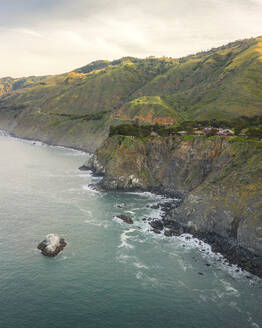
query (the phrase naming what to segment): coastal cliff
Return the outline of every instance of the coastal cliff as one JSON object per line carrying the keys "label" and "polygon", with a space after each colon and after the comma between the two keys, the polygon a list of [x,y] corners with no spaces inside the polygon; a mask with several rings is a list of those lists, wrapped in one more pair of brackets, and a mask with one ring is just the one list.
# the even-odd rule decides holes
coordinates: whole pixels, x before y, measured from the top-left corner
{"label": "coastal cliff", "polygon": [[[261,258],[262,252],[262,142],[236,137],[229,138],[219,137],[195,137],[191,136],[149,137],[145,138],[122,136],[109,137],[84,166],[86,169],[90,169],[95,173],[104,176],[99,186],[106,190],[150,190],[179,197],[183,200],[180,205],[170,210],[164,219],[170,227],[170,221],[181,227],[180,232],[190,232],[212,243],[215,237],[218,251],[226,253],[221,246],[225,245],[230,248],[231,261],[241,265],[253,273],[260,275],[262,264]],[[247,264],[246,259],[241,258],[243,252],[249,260]],[[236,251],[239,256],[233,256]]]}

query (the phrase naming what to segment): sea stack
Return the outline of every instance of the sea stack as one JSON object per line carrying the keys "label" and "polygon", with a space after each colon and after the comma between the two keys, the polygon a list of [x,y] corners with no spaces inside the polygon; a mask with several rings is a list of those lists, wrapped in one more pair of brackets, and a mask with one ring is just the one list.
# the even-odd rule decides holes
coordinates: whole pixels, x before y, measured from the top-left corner
{"label": "sea stack", "polygon": [[37,248],[40,249],[42,254],[46,256],[53,257],[59,254],[64,248],[67,244],[64,239],[55,234],[48,234],[44,240],[40,243],[39,244]]}

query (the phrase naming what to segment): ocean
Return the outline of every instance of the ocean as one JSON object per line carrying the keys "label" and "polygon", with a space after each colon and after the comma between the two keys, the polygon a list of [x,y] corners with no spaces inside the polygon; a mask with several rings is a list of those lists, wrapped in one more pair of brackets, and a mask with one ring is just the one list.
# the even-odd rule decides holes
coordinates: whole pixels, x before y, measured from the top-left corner
{"label": "ocean", "polygon": [[[213,253],[208,245],[201,244],[195,239],[186,240],[186,236],[168,238],[163,235],[154,234],[143,218],[159,217],[160,211],[149,207],[166,199],[149,193],[103,193],[93,190],[89,185],[98,181],[91,173],[77,170],[89,156],[85,153],[67,148],[47,146],[39,142],[26,141],[10,137],[1,131],[0,140],[1,159],[0,167],[0,328],[42,328],[46,327],[65,328],[129,328],[217,328],[228,327],[233,328],[262,327],[262,281],[233,266],[229,266],[221,256]],[[50,233],[56,233],[67,241],[67,247],[55,258],[44,257],[36,247]],[[115,217],[119,214],[124,214],[133,218],[134,224],[130,226]]]}

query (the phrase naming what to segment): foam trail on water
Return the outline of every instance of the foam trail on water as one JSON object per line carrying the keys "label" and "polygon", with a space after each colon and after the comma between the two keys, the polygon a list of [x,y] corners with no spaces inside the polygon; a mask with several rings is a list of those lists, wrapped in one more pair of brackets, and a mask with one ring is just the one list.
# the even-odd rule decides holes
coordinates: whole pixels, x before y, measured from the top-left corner
{"label": "foam trail on water", "polygon": [[220,279],[220,281],[225,289],[228,295],[229,294],[233,296],[239,297],[240,295],[239,291],[234,288],[230,283],[231,282],[228,282],[222,279]]}
{"label": "foam trail on water", "polygon": [[128,210],[126,210],[125,213],[130,214],[135,214],[135,212]]}
{"label": "foam trail on water", "polygon": [[120,248],[125,248],[123,247],[127,248],[132,249],[135,247],[133,246],[129,244],[128,244],[127,240],[131,238],[132,237],[128,236],[128,233],[134,232],[136,229],[131,228],[131,229],[125,231],[121,234],[120,238],[121,240],[121,244],[117,247]]}
{"label": "foam trail on water", "polygon": [[141,269],[147,269],[148,270],[149,269],[148,266],[145,265],[145,264],[138,262],[134,262],[133,264],[136,268]]}

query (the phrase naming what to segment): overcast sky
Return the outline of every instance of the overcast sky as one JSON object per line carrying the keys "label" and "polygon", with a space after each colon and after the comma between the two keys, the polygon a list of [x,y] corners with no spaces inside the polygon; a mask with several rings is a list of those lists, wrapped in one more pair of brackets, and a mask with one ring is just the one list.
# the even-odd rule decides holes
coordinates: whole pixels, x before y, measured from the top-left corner
{"label": "overcast sky", "polygon": [[262,0],[163,0],[159,1],[147,0],[0,0],[0,77],[7,76],[19,77],[21,76],[55,74],[69,71],[98,59],[114,59],[126,56],[146,57],[150,55],[179,57],[221,45],[235,40],[262,35]]}

